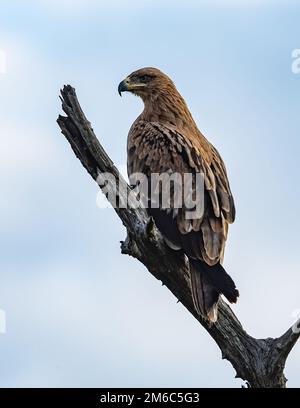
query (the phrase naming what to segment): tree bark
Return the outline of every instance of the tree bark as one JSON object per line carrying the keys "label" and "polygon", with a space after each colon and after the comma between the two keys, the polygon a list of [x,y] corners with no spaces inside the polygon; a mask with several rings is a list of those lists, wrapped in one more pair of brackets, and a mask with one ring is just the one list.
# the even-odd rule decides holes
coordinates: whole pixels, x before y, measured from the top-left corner
{"label": "tree bark", "polygon": [[[243,328],[240,322],[231,309],[223,300],[220,301],[218,322],[211,325],[197,314],[193,305],[190,288],[189,265],[184,255],[171,250],[166,246],[160,233],[144,208],[135,206],[130,202],[126,209],[121,206],[113,207],[127,230],[127,239],[121,243],[121,253],[130,255],[142,262],[153,276],[162,282],[199,322],[216,342],[221,350],[222,358],[229,360],[236,371],[236,377],[244,380],[249,387],[264,388],[286,388],[286,379],[284,375],[284,369],[287,357],[300,336],[300,329],[295,325],[279,338],[254,339]],[[79,104],[76,94],[75,89],[68,85],[61,91],[62,108],[67,116],[59,116],[57,122],[77,157],[88,172],[106,194],[107,198],[111,201],[111,197],[117,195],[119,203],[126,202],[128,197],[134,197],[134,193],[116,168],[96,137],[90,123],[86,118]],[[113,182],[104,185],[102,177],[103,173],[111,173],[118,182],[117,189]]]}

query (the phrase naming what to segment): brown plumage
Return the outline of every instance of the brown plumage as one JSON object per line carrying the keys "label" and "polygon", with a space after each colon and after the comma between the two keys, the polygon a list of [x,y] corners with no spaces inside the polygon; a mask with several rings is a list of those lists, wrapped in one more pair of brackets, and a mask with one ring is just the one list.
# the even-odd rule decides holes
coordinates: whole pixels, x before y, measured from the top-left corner
{"label": "brown plumage", "polygon": [[[149,212],[171,248],[175,250],[182,249],[190,260],[191,290],[196,310],[202,316],[212,322],[217,320],[217,305],[220,294],[224,294],[230,302],[237,302],[238,292],[233,281],[221,265],[223,257],[228,228],[228,224],[233,222],[235,218],[235,207],[227,176],[225,166],[218,152],[199,131],[185,102],[169,77],[157,69],[153,68],[144,68],[130,74],[119,86],[119,92],[128,91],[133,93],[142,98],[144,105],[144,111],[134,122],[129,132],[128,139],[128,174],[143,173],[150,179],[152,173],[192,173],[194,179],[197,173],[203,173],[204,181],[204,211],[200,218],[190,220],[186,216],[187,209],[183,207],[178,210],[172,207],[172,199],[170,210],[159,208],[149,208]],[[190,189],[196,188],[194,181]]]}

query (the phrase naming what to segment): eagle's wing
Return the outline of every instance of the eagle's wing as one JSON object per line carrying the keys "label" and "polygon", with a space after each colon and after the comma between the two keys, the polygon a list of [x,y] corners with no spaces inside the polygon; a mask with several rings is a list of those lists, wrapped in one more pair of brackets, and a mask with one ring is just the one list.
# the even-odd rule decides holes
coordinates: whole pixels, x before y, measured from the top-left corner
{"label": "eagle's wing", "polygon": [[[222,261],[229,223],[233,223],[235,216],[235,207],[224,164],[217,150],[204,138],[201,145],[199,142],[200,138],[194,142],[171,128],[158,123],[142,121],[138,118],[131,127],[128,138],[128,172],[129,176],[134,173],[142,173],[149,177],[154,173],[192,173],[194,180],[197,173],[202,173],[204,178],[204,210],[201,216],[195,219],[187,219],[186,214],[186,207],[179,210],[172,208],[172,199],[170,203],[171,210],[149,209],[150,213],[171,247],[176,248],[182,248],[189,257],[201,260],[210,266]],[[193,194],[195,194],[195,181],[192,185]],[[156,188],[161,188],[159,184]]]}

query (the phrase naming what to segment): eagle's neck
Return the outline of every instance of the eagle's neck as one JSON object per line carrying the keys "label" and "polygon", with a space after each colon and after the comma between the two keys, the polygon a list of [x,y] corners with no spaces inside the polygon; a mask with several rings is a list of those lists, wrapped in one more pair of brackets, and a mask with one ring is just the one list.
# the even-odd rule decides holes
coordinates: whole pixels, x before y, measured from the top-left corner
{"label": "eagle's neck", "polygon": [[198,133],[199,132],[185,101],[174,86],[162,91],[158,93],[152,93],[142,98],[144,102],[144,110],[141,116],[143,120],[151,122],[158,122],[170,127],[174,127],[179,131],[185,132],[186,131],[194,133]]}

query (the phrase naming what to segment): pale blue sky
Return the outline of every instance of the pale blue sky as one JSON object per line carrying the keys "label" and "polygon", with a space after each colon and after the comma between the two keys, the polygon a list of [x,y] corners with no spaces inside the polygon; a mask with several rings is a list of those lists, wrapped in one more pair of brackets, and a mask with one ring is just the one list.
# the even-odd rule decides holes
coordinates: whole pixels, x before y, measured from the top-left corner
{"label": "pale blue sky", "polygon": [[[7,313],[7,333],[0,336],[0,386],[192,386],[240,386],[229,363],[221,360],[219,350],[207,334],[169,292],[136,261],[120,254],[119,243],[125,236],[124,229],[112,209],[101,210],[96,207],[97,186],[86,173],[59,132],[55,121],[60,109],[58,93],[63,84],[69,83],[76,87],[82,106],[103,144],[116,163],[124,164],[126,160],[126,138],[129,127],[142,108],[141,102],[130,95],[119,98],[116,85],[131,71],[144,66],[156,66],[170,75],[185,98],[201,130],[217,147],[226,162],[237,207],[237,220],[230,230],[224,264],[240,288],[241,297],[234,309],[250,334],[260,337],[281,335],[292,323],[292,312],[300,308],[299,237],[299,166],[300,144],[299,140],[300,76],[292,73],[292,49],[300,48],[299,7],[296,1],[164,1],[69,1],[14,1],[1,4],[0,27],[0,48],[7,54],[7,74],[0,74],[0,178],[2,191],[0,203],[0,307]],[[290,386],[299,386],[299,366],[300,350],[299,345],[291,354],[286,371]]]}

